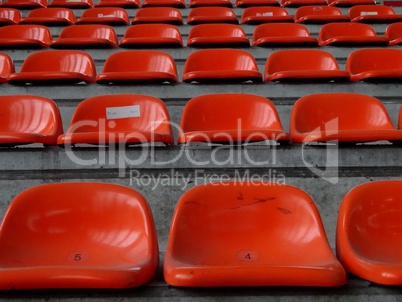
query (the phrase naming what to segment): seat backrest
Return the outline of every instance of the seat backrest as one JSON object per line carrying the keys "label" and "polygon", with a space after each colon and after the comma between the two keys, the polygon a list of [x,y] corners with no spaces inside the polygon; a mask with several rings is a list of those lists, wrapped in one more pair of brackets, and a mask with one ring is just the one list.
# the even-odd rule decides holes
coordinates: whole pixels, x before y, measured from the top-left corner
{"label": "seat backrest", "polygon": [[231,7],[233,6],[230,0],[190,0],[189,5],[190,8],[203,7],[207,6],[208,7],[218,6]]}
{"label": "seat backrest", "polygon": [[10,25],[6,27],[0,27],[0,45],[13,45],[17,44],[17,43],[21,45],[26,44],[32,44],[31,39],[38,42],[35,44],[40,44],[45,47],[47,47],[51,44],[52,40],[52,35],[49,28],[45,26],[32,24],[33,25],[25,25],[22,24],[18,25]]}
{"label": "seat backrest", "polygon": [[57,140],[57,137],[63,133],[63,129],[61,117],[58,107],[52,100],[43,97],[30,95],[14,95],[12,96],[0,96],[0,113],[2,118],[0,120],[0,143],[2,143],[2,134],[6,133],[11,134],[33,134],[42,135],[40,141],[35,141],[39,143],[56,144]]}
{"label": "seat backrest", "polygon": [[357,74],[362,72],[380,70],[402,70],[402,50],[398,49],[384,48],[374,48],[372,49],[360,49],[352,52],[348,57],[346,63],[346,71],[352,75]]}
{"label": "seat backrest", "polygon": [[25,9],[43,7],[41,8],[46,8],[48,4],[47,0],[8,0],[0,3],[1,6],[6,7],[22,8]]}
{"label": "seat backrest", "polygon": [[294,17],[296,21],[306,16],[342,16],[342,13],[340,9],[336,7],[330,6],[303,6],[296,9]]}
{"label": "seat backrest", "polygon": [[7,78],[10,74],[15,72],[14,62],[10,56],[4,53],[0,53],[0,83],[5,83],[7,80]]}
{"label": "seat backrest", "polygon": [[244,30],[241,26],[233,24],[200,24],[191,28],[188,36],[188,40],[201,37],[203,38],[212,37],[214,38],[219,37],[223,39],[232,37],[241,38],[246,38],[246,34]]}
{"label": "seat backrest", "polygon": [[60,33],[58,40],[69,39],[79,40],[80,38],[85,39],[101,39],[108,40],[114,42],[117,46],[117,36],[115,31],[113,27],[107,25],[101,24],[84,24],[80,25],[76,25],[64,27]]}
{"label": "seat backrest", "polygon": [[390,45],[396,45],[400,43],[402,38],[402,22],[396,22],[398,23],[393,23],[387,26],[384,36],[389,39],[390,43]]}
{"label": "seat backrest", "polygon": [[367,95],[351,93],[324,93],[320,94],[313,94],[302,97],[294,104],[291,115],[290,130],[291,135],[294,133],[309,133],[317,131],[325,131],[329,132],[333,131],[364,130],[395,130],[395,129],[383,104],[377,99]]}
{"label": "seat backrest", "polygon": [[184,0],[144,0],[142,4],[143,9],[144,8],[149,7],[154,7],[167,6],[179,8],[185,8],[186,4]]}
{"label": "seat backrest", "polygon": [[69,129],[67,133],[99,132],[130,133],[140,132],[155,133],[169,133],[173,138],[169,115],[166,106],[160,99],[146,95],[125,94],[123,95],[102,95],[89,98],[83,101],[77,106],[70,123]]}
{"label": "seat backrest", "polygon": [[402,130],[402,107],[399,108],[398,124],[398,129],[401,130]]}
{"label": "seat backrest", "polygon": [[181,120],[180,127],[183,132],[199,131],[222,130],[251,129],[255,130],[262,129],[266,129],[283,131],[279,116],[273,103],[266,98],[260,96],[249,94],[210,94],[198,96],[192,99],[185,105]]}
{"label": "seat backrest", "polygon": [[[334,56],[328,52],[320,50],[306,49],[294,49],[290,50],[282,50],[274,52],[269,56],[266,62],[265,69],[265,75],[271,74],[282,71],[301,70],[339,70],[338,64]],[[303,57],[303,60],[299,59]]]}
{"label": "seat backrest", "polygon": [[273,7],[266,6],[262,7],[248,7],[243,10],[242,17],[242,23],[246,18],[259,17],[263,17],[284,16],[289,16],[289,15],[286,9],[281,7]]}
{"label": "seat backrest", "polygon": [[34,19],[38,20],[41,19],[44,21],[55,19],[61,19],[70,20],[73,24],[75,21],[75,16],[74,11],[68,8],[57,7],[54,7],[50,8],[40,8],[32,10],[29,12],[26,19],[28,20],[30,19]]}
{"label": "seat backrest", "polygon": [[374,16],[379,15],[377,16],[385,15],[383,16],[390,15],[395,15],[395,11],[390,6],[378,5],[358,5],[351,7],[348,12],[348,14],[351,20],[358,17],[363,16],[368,16],[372,15]]}
{"label": "seat backrest", "polygon": [[22,16],[21,12],[17,9],[11,8],[0,8],[0,24],[18,24],[20,21],[22,17]]}
{"label": "seat backrest", "polygon": [[101,0],[95,4],[95,7],[112,7],[131,8],[136,8],[140,7],[140,1],[138,0],[117,0],[119,1],[113,0]]}
{"label": "seat backrest", "polygon": [[193,71],[204,71],[225,70],[229,71],[240,70],[249,70],[258,71],[258,67],[256,62],[253,56],[248,52],[242,50],[234,49],[207,49],[194,52],[189,55],[186,61],[184,68],[184,74]]}
{"label": "seat backrest", "polygon": [[96,8],[92,8],[84,10],[81,16],[80,20],[83,21],[86,19],[92,19],[107,20],[110,18],[118,18],[125,21],[128,25],[129,21],[129,17],[127,12],[124,8],[116,7],[94,7]]}
{"label": "seat backrest", "polygon": [[231,8],[226,7],[222,7],[216,6],[218,7],[198,7],[190,10],[188,17],[188,19],[200,17],[207,17],[211,18],[214,17],[218,18],[223,17],[236,17],[235,13],[234,12]]}
{"label": "seat backrest", "polygon": [[349,36],[348,37],[377,37],[376,31],[369,25],[360,23],[348,22],[346,23],[331,23],[323,25],[320,30],[318,37],[319,41],[325,41],[332,38]]}
{"label": "seat backrest", "polygon": [[48,7],[58,7],[77,8],[82,8],[84,9],[93,7],[93,0],[72,0],[74,1],[68,0],[53,0],[49,3]]}
{"label": "seat backrest", "polygon": [[156,24],[139,24],[131,26],[127,29],[124,35],[124,39],[146,38],[158,40],[158,38],[162,44],[164,38],[175,39],[182,42],[182,37],[180,31],[176,26],[169,24],[160,24],[154,23]]}
{"label": "seat backrest", "polygon": [[262,24],[257,26],[254,30],[252,39],[253,43],[261,38],[272,37],[311,37],[310,33],[306,27],[300,24],[290,23],[269,23],[267,24]]}
{"label": "seat backrest", "polygon": [[169,19],[172,18],[178,18],[182,20],[182,15],[179,9],[172,7],[146,7],[148,8],[143,8],[139,9],[136,13],[135,18],[155,18],[158,20],[165,18]]}

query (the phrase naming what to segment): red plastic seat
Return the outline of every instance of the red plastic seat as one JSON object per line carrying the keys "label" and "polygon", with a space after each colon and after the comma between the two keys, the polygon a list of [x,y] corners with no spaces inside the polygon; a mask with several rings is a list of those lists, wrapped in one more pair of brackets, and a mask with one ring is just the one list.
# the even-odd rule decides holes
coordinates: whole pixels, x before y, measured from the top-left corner
{"label": "red plastic seat", "polygon": [[53,50],[51,51],[43,51],[30,54],[23,63],[19,73],[12,73],[8,78],[8,83],[17,85],[26,84],[74,84],[82,82],[90,83],[95,81],[96,72],[95,65],[90,55],[82,51],[74,50]]}
{"label": "red plastic seat", "polygon": [[182,132],[178,138],[178,143],[203,142],[210,143],[208,142],[222,143],[268,141],[266,140],[289,141],[289,135],[283,129],[277,112],[272,102],[264,97],[248,94],[210,94],[196,97],[192,99],[185,105],[180,125]]}
{"label": "red plastic seat", "polygon": [[47,0],[6,0],[8,1],[0,2],[0,7],[8,7],[22,9],[44,8],[48,6],[48,4]]}
{"label": "red plastic seat", "polygon": [[50,31],[47,27],[40,25],[11,25],[0,28],[0,46],[3,48],[8,48],[21,47],[25,48],[32,47],[49,47],[52,42],[52,35]]}
{"label": "red plastic seat", "polygon": [[48,4],[48,7],[63,7],[75,9],[85,9],[93,7],[93,0],[51,0],[53,1]]}
{"label": "red plastic seat", "polygon": [[244,8],[254,6],[280,6],[280,3],[277,1],[279,0],[236,0],[235,2],[235,6],[238,7],[242,7]]}
{"label": "red plastic seat", "polygon": [[183,81],[189,83],[194,81],[206,83],[235,82],[242,82],[247,81],[258,82],[262,82],[262,76],[258,69],[257,63],[252,55],[246,51],[234,49],[206,49],[194,52],[189,55],[184,66],[184,70]]}
{"label": "red plastic seat", "polygon": [[10,56],[4,53],[0,53],[0,83],[6,83],[9,75],[15,72],[15,69],[13,61]]}
{"label": "red plastic seat", "polygon": [[283,46],[292,46],[290,47],[299,46],[317,46],[317,39],[311,36],[309,32],[306,27],[300,24],[288,23],[269,23],[267,24],[262,24],[256,27],[253,33],[252,42],[252,46]]}
{"label": "red plastic seat", "polygon": [[97,24],[118,25],[129,25],[129,17],[127,12],[124,8],[114,7],[95,7],[97,8],[92,8],[84,10],[81,16],[81,18],[77,19],[76,24]]}
{"label": "red plastic seat", "polygon": [[187,24],[193,25],[207,23],[226,23],[239,24],[238,20],[234,12],[231,8],[223,7],[196,7],[198,8],[191,9],[188,15]]}
{"label": "red plastic seat", "polygon": [[389,40],[389,45],[392,46],[396,45],[400,45],[402,41],[402,22],[396,22],[398,23],[393,23],[387,26],[385,33],[385,37]]}
{"label": "red plastic seat", "polygon": [[138,24],[132,26],[127,29],[122,39],[119,43],[120,47],[126,48],[155,47],[179,47],[183,46],[182,36],[179,30],[176,26],[168,24]]}
{"label": "red plastic seat", "polygon": [[265,7],[249,7],[244,9],[241,19],[241,23],[246,24],[259,24],[264,23],[285,22],[294,22],[293,16],[290,16],[285,8],[277,7],[271,7],[267,6]]}
{"label": "red plastic seat", "polygon": [[0,120],[0,145],[8,145],[12,146],[24,144],[41,143],[45,145],[56,145],[58,136],[63,133],[63,129],[62,122],[59,110],[56,104],[50,99],[38,96],[26,95],[14,95],[12,96],[0,96],[0,113],[2,118]]}
{"label": "red plastic seat", "polygon": [[295,23],[305,23],[320,24],[334,22],[351,22],[348,16],[343,15],[340,9],[332,6],[304,6],[297,9],[294,16]]}
{"label": "red plastic seat", "polygon": [[347,271],[371,282],[387,285],[402,285],[402,258],[400,253],[401,247],[401,230],[400,223],[402,215],[401,199],[402,193],[402,180],[385,180],[361,184],[350,190],[343,199],[339,210],[336,234],[336,246],[337,256]]}
{"label": "red plastic seat", "polygon": [[373,45],[385,46],[389,44],[389,40],[387,38],[378,36],[375,31],[370,25],[365,24],[349,22],[347,23],[332,23],[323,25],[320,30],[318,37],[318,42],[320,46],[328,46],[326,45],[339,46],[347,45],[351,46],[356,45],[356,46]]}
{"label": "red plastic seat", "polygon": [[245,32],[241,26],[232,24],[202,24],[192,27],[190,30],[187,41],[187,46],[198,47],[246,47],[250,45],[250,43],[247,37]]}
{"label": "red plastic seat", "polygon": [[378,48],[376,49],[361,49],[352,52],[347,59],[346,64],[346,69],[350,74],[350,79],[354,81],[362,80],[367,81],[402,81],[402,50],[398,49],[390,49]]}
{"label": "red plastic seat", "polygon": [[146,8],[142,8],[137,11],[135,17],[132,19],[131,24],[154,23],[165,23],[175,25],[179,25],[183,24],[183,18],[181,13],[179,9],[172,7],[148,7]]}
{"label": "red plastic seat", "polygon": [[186,5],[184,0],[144,0],[142,4],[143,9],[144,8],[149,7],[161,7],[165,6],[179,8],[185,8]]}
{"label": "red plastic seat", "polygon": [[164,103],[159,99],[151,96],[143,95],[126,94],[124,95],[107,95],[92,97],[81,102],[77,107],[72,118],[68,131],[63,135],[58,138],[58,144],[74,144],[132,144],[156,142],[160,142],[166,144],[173,144],[173,136],[168,112]]}
{"label": "red plastic seat", "polygon": [[19,23],[22,17],[21,13],[18,9],[10,8],[0,8],[0,26],[9,25],[14,25]]}
{"label": "red plastic seat", "polygon": [[298,188],[283,184],[252,181],[220,182],[200,185],[185,192],[176,206],[169,235],[164,264],[164,276],[167,283],[173,286],[191,287],[252,286],[340,286],[346,283],[346,273],[332,251],[327,239],[320,215],[311,197]]}
{"label": "red plastic seat", "polygon": [[327,0],[328,5],[333,6],[348,7],[358,5],[376,5],[376,4],[375,0]]}
{"label": "red plastic seat", "polygon": [[154,222],[150,208],[145,198],[133,189],[114,184],[82,182],[80,183],[58,183],[41,185],[25,190],[14,198],[7,210],[0,231],[0,247],[2,251],[0,258],[0,289],[5,290],[64,288],[124,288],[140,286],[150,281],[157,272],[158,264],[158,246]]}
{"label": "red plastic seat", "polygon": [[115,84],[138,83],[145,83],[149,82],[154,83],[165,83],[163,82],[175,83],[178,79],[176,67],[174,60],[170,54],[164,52],[151,50],[139,50],[137,51],[129,51],[119,52],[112,54],[106,59],[102,72],[96,78],[96,82],[100,84]]}
{"label": "red plastic seat", "polygon": [[320,5],[327,5],[327,0],[280,0],[281,4],[281,6],[286,7],[299,7],[303,6]]}
{"label": "red plastic seat", "polygon": [[383,104],[377,99],[367,95],[351,93],[324,93],[309,95],[302,97],[294,104],[291,115],[290,128],[291,141],[297,143],[321,142],[330,141],[353,142],[365,142],[385,140],[393,141],[402,139],[402,131],[395,129]]}
{"label": "red plastic seat", "polygon": [[387,23],[398,22],[402,21],[402,14],[396,14],[394,10],[391,7],[382,5],[358,5],[350,8],[348,13],[349,17],[352,22],[373,23]]}
{"label": "red plastic seat", "polygon": [[308,49],[302,50],[293,49],[291,50],[282,50],[272,53],[267,59],[265,67],[265,81],[318,81],[322,82],[333,81],[345,81],[349,80],[349,76],[348,72],[340,70],[335,57],[331,54],[325,51]]}
{"label": "red plastic seat", "polygon": [[19,24],[40,24],[50,26],[55,25],[53,26],[60,25],[71,25],[75,23],[76,19],[73,10],[66,8],[52,7],[54,8],[41,8],[33,10],[28,13],[27,17],[22,19]]}
{"label": "red plastic seat", "polygon": [[112,7],[131,8],[136,8],[140,7],[140,0],[101,0],[95,4],[95,7]]}
{"label": "red plastic seat", "polygon": [[402,109],[401,107],[399,111],[398,122],[398,129],[401,130],[402,130]]}
{"label": "red plastic seat", "polygon": [[118,47],[118,42],[116,33],[113,27],[107,25],[97,24],[85,24],[83,25],[75,25],[63,28],[63,29],[59,35],[58,39],[53,42],[51,46],[54,48],[72,48],[83,47],[87,48],[114,47]]}
{"label": "red plastic seat", "polygon": [[231,8],[232,6],[231,0],[190,0],[189,5],[190,8],[202,7],[206,7],[219,6],[227,7]]}

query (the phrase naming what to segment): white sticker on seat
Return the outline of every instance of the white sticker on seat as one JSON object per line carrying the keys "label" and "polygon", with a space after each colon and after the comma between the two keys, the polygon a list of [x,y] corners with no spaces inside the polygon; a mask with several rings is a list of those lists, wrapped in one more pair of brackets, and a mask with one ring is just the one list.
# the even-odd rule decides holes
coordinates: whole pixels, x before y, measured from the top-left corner
{"label": "white sticker on seat", "polygon": [[138,105],[134,105],[130,106],[110,107],[106,107],[106,119],[117,119],[126,118],[139,117],[140,115],[140,106]]}
{"label": "white sticker on seat", "polygon": [[262,16],[273,16],[273,12],[266,12],[264,13],[258,13],[255,15],[259,17]]}
{"label": "white sticker on seat", "polygon": [[115,15],[113,14],[105,14],[107,15],[102,14],[98,14],[98,17],[101,18],[106,18],[115,17]]}
{"label": "white sticker on seat", "polygon": [[378,15],[378,12],[366,12],[362,11],[360,14],[360,16],[373,15]]}
{"label": "white sticker on seat", "polygon": [[66,2],[81,2],[81,0],[66,0]]}

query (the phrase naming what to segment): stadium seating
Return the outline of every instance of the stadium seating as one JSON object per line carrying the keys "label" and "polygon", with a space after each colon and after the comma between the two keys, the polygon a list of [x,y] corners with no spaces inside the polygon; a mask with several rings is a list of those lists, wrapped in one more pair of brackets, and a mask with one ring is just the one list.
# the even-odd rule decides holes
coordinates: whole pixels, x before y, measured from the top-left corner
{"label": "stadium seating", "polygon": [[0,7],[8,7],[20,9],[28,9],[39,8],[43,8],[47,7],[48,3],[47,0],[8,0],[6,1],[0,2]]}
{"label": "stadium seating", "polygon": [[119,42],[120,47],[125,48],[135,48],[158,47],[179,47],[183,46],[182,37],[180,31],[176,26],[168,24],[140,24],[134,25],[128,28],[125,33],[123,38]]}
{"label": "stadium seating", "polygon": [[29,12],[26,18],[21,19],[20,24],[39,24],[49,26],[62,26],[71,25],[76,22],[74,11],[68,8],[52,7],[54,8],[40,8],[33,10]]}
{"label": "stadium seating", "polygon": [[193,25],[207,23],[227,23],[238,24],[238,20],[234,12],[231,8],[223,7],[198,7],[193,9],[188,13],[187,24]]}
{"label": "stadium seating", "polygon": [[402,22],[396,22],[398,23],[393,23],[387,26],[384,36],[389,40],[389,45],[391,46],[400,44],[402,40]]}
{"label": "stadium seating", "polygon": [[0,26],[8,25],[12,25],[17,24],[19,23],[22,17],[21,13],[18,9],[10,8],[4,8],[0,7]]}
{"label": "stadium seating", "polygon": [[185,8],[186,5],[184,0],[144,0],[142,4],[143,9],[144,8],[149,7],[154,7],[167,6],[179,8]]}
{"label": "stadium seating", "polygon": [[322,24],[336,22],[349,22],[350,20],[348,16],[343,15],[340,9],[332,6],[304,6],[297,9],[294,16],[294,19],[296,23]]}
{"label": "stadium seating", "polygon": [[244,30],[243,30],[241,26],[232,24],[200,24],[192,27],[188,35],[187,46],[198,47],[246,47],[250,45],[249,41]]}
{"label": "stadium seating", "polygon": [[235,2],[235,6],[238,7],[242,7],[242,8],[254,6],[280,6],[280,5],[279,1],[275,0],[236,0]]}
{"label": "stadium seating", "polygon": [[327,4],[326,0],[280,0],[281,4],[281,6],[286,7],[299,7],[309,5],[327,5]]}
{"label": "stadium seating", "polygon": [[14,48],[18,47],[23,48],[29,48],[34,47],[45,48],[49,47],[52,42],[52,35],[50,31],[47,27],[40,25],[36,25],[10,25],[6,27],[0,27],[0,48]]}
{"label": "stadium seating", "polygon": [[0,83],[6,83],[8,78],[10,74],[15,72],[14,62],[13,61],[11,57],[5,53],[0,53]]}
{"label": "stadium seating", "polygon": [[348,13],[349,17],[352,22],[373,23],[387,23],[398,22],[402,21],[402,14],[396,14],[394,10],[390,6],[376,5],[358,5],[350,8]]}
{"label": "stadium seating", "polygon": [[285,8],[277,7],[272,7],[266,6],[268,7],[249,7],[244,9],[242,14],[241,21],[242,24],[249,24],[253,25],[257,24],[279,22],[294,22],[293,16],[290,16]]}
{"label": "stadium seating", "polygon": [[132,19],[131,24],[154,23],[165,23],[175,25],[179,25],[183,24],[183,18],[181,13],[179,9],[172,7],[145,7],[147,8],[142,8],[137,11],[135,17]]}
{"label": "stadium seating", "polygon": [[328,5],[332,6],[347,7],[357,5],[374,5],[376,4],[375,0],[327,0]]}
{"label": "stadium seating", "polygon": [[233,6],[230,0],[190,0],[189,3],[189,8],[204,7],[222,6],[225,7],[231,7]]}
{"label": "stadium seating", "polygon": [[138,0],[101,0],[95,4],[95,7],[112,7],[131,8],[136,8],[140,7],[140,1]]}
{"label": "stadium seating", "polygon": [[48,5],[48,7],[65,7],[73,9],[85,9],[93,7],[93,1],[91,0],[52,0]]}
{"label": "stadium seating", "polygon": [[77,19],[76,24],[104,24],[116,26],[117,25],[129,25],[129,17],[127,12],[124,8],[116,7],[94,7],[96,8],[85,9],[80,18]]}

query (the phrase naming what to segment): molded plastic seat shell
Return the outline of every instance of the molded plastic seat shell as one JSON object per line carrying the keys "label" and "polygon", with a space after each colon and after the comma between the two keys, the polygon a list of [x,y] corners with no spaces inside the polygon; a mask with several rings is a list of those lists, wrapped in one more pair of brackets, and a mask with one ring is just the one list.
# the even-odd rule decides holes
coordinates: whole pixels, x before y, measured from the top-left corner
{"label": "molded plastic seat shell", "polygon": [[175,25],[179,25],[183,24],[183,18],[181,13],[179,9],[172,7],[148,7],[146,8],[142,8],[137,11],[135,17],[132,19],[131,24],[154,23],[163,23]]}
{"label": "molded plastic seat shell", "polygon": [[47,48],[52,42],[52,35],[50,31],[47,27],[40,25],[11,25],[0,28],[0,48],[19,47],[27,48],[32,47],[42,47]]}
{"label": "molded plastic seat shell", "polygon": [[317,46],[317,39],[311,36],[307,28],[301,24],[287,23],[269,23],[267,24],[262,24],[257,26],[254,30],[252,38],[252,46],[290,46],[292,47],[297,46]]}
{"label": "molded plastic seat shell", "polygon": [[178,143],[201,142],[216,142],[220,143],[247,142],[270,140],[289,141],[289,135],[283,129],[277,112],[272,102],[264,97],[250,94],[210,94],[196,97],[192,99],[185,105],[180,125],[180,129],[184,132],[178,136]]}
{"label": "molded plastic seat shell", "polygon": [[28,13],[27,17],[22,19],[19,24],[40,24],[49,26],[56,25],[60,26],[61,25],[73,25],[76,21],[74,11],[68,8],[53,7],[51,8],[41,8],[33,10]]}
{"label": "molded plastic seat shell", "polygon": [[349,74],[345,71],[341,71],[334,56],[327,52],[320,50],[307,49],[305,50],[291,49],[293,50],[282,50],[272,53],[267,59],[265,67],[265,81],[345,81],[349,80]]}
{"label": "molded plastic seat shell", "polygon": [[389,44],[389,40],[387,38],[378,36],[373,28],[369,25],[360,23],[349,22],[347,23],[332,23],[323,25],[320,30],[318,37],[318,42],[320,46],[328,46],[326,45],[340,46],[347,45],[352,46],[379,45],[385,46]]}
{"label": "molded plastic seat shell", "polygon": [[53,1],[49,3],[48,7],[65,7],[75,9],[85,9],[93,7],[93,0],[51,0]]}
{"label": "molded plastic seat shell", "polygon": [[85,48],[96,47],[98,48],[103,47],[118,47],[118,41],[116,33],[113,27],[107,25],[99,24],[84,24],[82,25],[75,25],[63,28],[57,40],[54,41],[51,46],[54,48],[70,48],[87,47]]}
{"label": "molded plastic seat shell", "polygon": [[94,5],[96,7],[112,7],[131,8],[136,8],[140,7],[140,1],[138,0],[101,0]]}
{"label": "molded plastic seat shell", "polygon": [[97,24],[118,25],[129,25],[129,17],[127,12],[124,8],[116,7],[96,7],[84,10],[81,16],[81,18],[77,19],[76,24]]}
{"label": "molded plastic seat shell", "polygon": [[83,183],[62,183],[48,184],[30,188],[19,194],[11,203],[5,215],[0,232],[0,247],[2,251],[0,259],[0,288],[4,290],[25,289],[74,288],[124,288],[140,286],[150,281],[156,273],[158,265],[158,249],[155,228],[150,208],[144,197],[132,189],[114,184],[81,182]]}
{"label": "molded plastic seat shell", "polygon": [[389,40],[389,44],[390,46],[397,45],[401,44],[402,40],[402,22],[396,22],[398,23],[393,23],[387,26],[385,33],[385,37]]}
{"label": "molded plastic seat shell", "polygon": [[236,0],[235,2],[235,6],[238,7],[242,7],[244,8],[254,6],[280,6],[280,4],[278,0]]}
{"label": "molded plastic seat shell", "polygon": [[373,23],[387,23],[398,22],[402,21],[402,14],[396,14],[394,10],[391,7],[382,5],[358,5],[350,8],[348,13],[349,17],[352,22]]}
{"label": "molded plastic seat shell", "polygon": [[206,49],[204,50],[199,50],[190,54],[187,59],[184,68],[183,82],[191,82],[195,81],[200,82],[210,82],[214,83],[225,82],[243,82],[245,81],[262,82],[262,76],[258,69],[257,63],[252,55],[246,51],[234,49]]}
{"label": "molded plastic seat shell", "polygon": [[192,27],[190,30],[187,41],[187,46],[198,47],[246,47],[250,45],[250,43],[247,37],[245,32],[241,26],[232,24],[202,24]]}
{"label": "molded plastic seat shell", "polygon": [[10,56],[4,53],[0,53],[0,83],[6,83],[8,78],[10,74],[15,72],[15,69],[13,61]]}
{"label": "molded plastic seat shell", "polygon": [[347,271],[371,282],[387,285],[402,285],[402,258],[400,253],[401,247],[401,239],[402,234],[400,224],[402,213],[402,205],[401,201],[402,191],[402,180],[385,180],[371,182],[356,186],[345,195],[340,206],[336,234],[336,246],[337,256]]}
{"label": "molded plastic seat shell", "polygon": [[402,109],[401,106],[399,110],[398,123],[398,129],[401,130],[402,130]]}
{"label": "molded plastic seat shell", "polygon": [[175,83],[178,79],[176,66],[174,60],[170,54],[164,52],[152,50],[138,50],[136,51],[125,51],[112,54],[106,59],[102,72],[96,77],[96,82],[100,84],[107,84],[144,83],[165,83],[163,82]]}
{"label": "molded plastic seat shell", "polygon": [[184,0],[144,0],[142,4],[143,9],[144,8],[149,7],[157,7],[166,6],[180,8],[185,8],[186,5]]}
{"label": "molded plastic seat shell", "polygon": [[402,139],[402,131],[395,129],[383,104],[377,99],[367,95],[351,93],[324,93],[309,95],[302,97],[294,104],[291,115],[290,129],[291,141],[297,143],[321,142],[337,140],[343,142],[365,142],[385,140],[393,141]]}
{"label": "molded plastic seat shell", "polygon": [[304,6],[297,9],[294,16],[295,23],[305,23],[320,24],[334,22],[351,22],[348,16],[343,15],[340,9],[332,6]]}
{"label": "molded plastic seat shell", "polygon": [[126,94],[124,95],[107,95],[92,97],[81,102],[77,107],[71,120],[69,128],[65,135],[59,137],[58,144],[120,144],[157,142],[161,142],[167,144],[173,144],[173,136],[168,112],[165,105],[161,100],[151,96],[143,95]]}
{"label": "molded plastic seat shell", "polygon": [[76,50],[53,50],[51,51],[43,51],[30,54],[23,63],[19,73],[10,74],[8,78],[8,83],[17,85],[24,84],[74,84],[82,82],[90,83],[95,81],[96,73],[95,65],[90,55],[85,52]]}
{"label": "molded plastic seat shell", "polygon": [[193,25],[207,23],[224,23],[239,24],[238,20],[234,12],[231,8],[223,7],[198,7],[190,10],[187,20],[187,24],[191,24]]}
{"label": "molded plastic seat shell", "polygon": [[0,8],[0,26],[7,25],[14,25],[19,23],[22,17],[21,13],[18,9],[10,8]]}
{"label": "molded plastic seat shell", "polygon": [[230,0],[190,0],[189,5],[190,8],[202,7],[206,7],[219,6],[227,7],[231,8],[233,6]]}
{"label": "molded plastic seat shell", "polygon": [[327,5],[327,4],[326,0],[280,0],[282,8],[283,7],[299,7],[309,5]]}
{"label": "molded plastic seat shell", "polygon": [[375,0],[327,0],[328,5],[331,6],[348,7],[358,5],[376,5],[376,4]]}
{"label": "molded plastic seat shell", "polygon": [[374,49],[362,49],[354,51],[348,56],[346,63],[346,69],[350,74],[350,79],[354,81],[362,80],[367,81],[402,81],[402,50],[398,49],[382,48],[376,48]]}
{"label": "molded plastic seat shell", "polygon": [[331,250],[322,223],[320,215],[311,197],[298,188],[283,184],[263,182],[249,182],[223,182],[200,185],[187,191],[180,199],[175,209],[169,235],[164,265],[164,276],[167,283],[173,286],[200,287],[233,286],[340,286],[346,283],[345,271]]}
{"label": "molded plastic seat shell", "polygon": [[47,0],[6,0],[8,1],[0,2],[0,7],[8,7],[22,9],[27,9],[42,8],[46,8],[48,4]]}
{"label": "molded plastic seat shell", "polygon": [[0,125],[0,145],[9,145],[13,146],[22,144],[41,143],[47,145],[56,145],[58,136],[63,133],[63,129],[62,122],[59,110],[56,104],[50,99],[38,96],[26,95],[14,95],[12,96],[0,96],[0,112],[1,116]]}
{"label": "molded plastic seat shell", "polygon": [[249,7],[244,9],[242,15],[241,19],[241,23],[246,24],[260,24],[264,23],[283,22],[294,22],[293,17],[289,15],[286,9],[281,7],[272,7],[266,6],[268,7]]}
{"label": "molded plastic seat shell", "polygon": [[168,24],[138,24],[132,26],[127,29],[122,39],[119,43],[120,47],[128,48],[151,47],[179,47],[183,46],[182,36],[179,30],[176,26]]}

